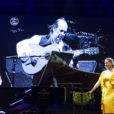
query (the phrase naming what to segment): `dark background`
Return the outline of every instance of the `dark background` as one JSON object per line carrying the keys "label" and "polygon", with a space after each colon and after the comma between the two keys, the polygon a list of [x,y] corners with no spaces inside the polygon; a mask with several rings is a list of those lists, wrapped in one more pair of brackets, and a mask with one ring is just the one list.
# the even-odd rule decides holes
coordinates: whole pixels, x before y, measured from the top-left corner
{"label": "dark background", "polygon": [[[95,34],[99,36],[102,36],[99,42],[100,46],[101,44],[100,50],[100,54],[96,56],[89,56],[85,55],[80,57],[80,59],[84,60],[88,59],[91,60],[95,60],[100,63],[101,66],[103,66],[104,60],[106,57],[110,57],[114,58],[114,50],[113,52],[114,45],[113,41],[114,42],[113,38],[114,34],[114,1],[112,0],[82,0],[84,1],[78,0],[23,0],[10,0],[12,1],[6,0],[0,0],[0,51],[1,67],[1,71],[4,72],[6,63],[6,57],[13,56],[17,55],[16,54],[16,43],[24,39],[32,37],[35,34],[48,34],[49,30],[48,25],[52,24],[55,20],[61,17],[65,17],[66,19],[75,22],[74,27],[76,31],[77,34],[81,31],[82,31],[86,33],[91,33]],[[19,23],[17,26],[13,26],[10,24],[10,20],[12,17],[16,17],[19,19]],[[77,42],[75,42],[76,38],[71,41],[66,41],[75,49],[80,49],[78,45],[77,47]],[[97,71],[99,72],[103,71],[101,69]]]}

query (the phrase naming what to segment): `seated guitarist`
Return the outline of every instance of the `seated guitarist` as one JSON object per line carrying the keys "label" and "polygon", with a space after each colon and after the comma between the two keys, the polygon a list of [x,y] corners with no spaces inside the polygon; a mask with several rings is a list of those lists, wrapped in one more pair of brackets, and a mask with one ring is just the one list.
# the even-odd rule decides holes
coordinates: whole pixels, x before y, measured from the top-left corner
{"label": "seated guitarist", "polygon": [[[28,39],[26,39],[17,43],[16,47],[18,58],[19,56],[22,62],[22,66],[24,71],[29,74],[33,74],[40,73],[45,66],[48,62],[49,57],[52,51],[66,52],[66,51],[74,54],[73,58],[74,57],[84,53],[93,54],[93,53],[97,54],[98,52],[98,50],[94,48],[87,49],[85,50],[81,50],[74,52],[75,50],[72,50],[70,46],[63,41],[64,36],[65,38],[65,33],[66,33],[68,28],[68,24],[65,18],[58,18],[50,27],[49,25],[50,31],[48,35],[35,35],[32,37]],[[72,60],[70,65],[74,64],[73,63]]]}
{"label": "seated guitarist", "polygon": [[65,18],[61,18],[57,20],[50,26],[49,25],[50,31],[48,35],[35,35],[29,39],[24,40],[19,42],[18,44],[17,42],[17,52],[18,56],[29,56],[33,55],[37,53],[39,54],[38,51],[40,50],[33,50],[34,47],[34,49],[36,48],[35,45],[38,45],[42,47],[47,47],[45,46],[52,45],[52,43],[55,48],[53,49],[50,48],[51,52],[52,50],[59,51],[66,51],[72,49],[66,44],[64,44],[66,43],[62,41],[64,37],[66,32],[67,32],[68,26],[67,22],[66,22]]}
{"label": "seated guitarist", "polygon": [[[61,52],[66,51],[70,51],[71,49],[69,45],[64,42],[63,43],[63,38],[64,38],[66,31],[67,33],[68,25],[65,19],[65,18],[61,18],[57,19],[50,27],[49,25],[50,31],[48,35],[35,35],[29,39],[26,39],[17,43],[16,48],[18,57],[20,57],[22,62],[22,66],[23,66],[25,72],[30,74],[34,74],[35,64],[36,66],[38,61],[39,65],[35,68],[40,71],[41,71],[43,67],[47,64],[47,58],[49,58],[49,54],[53,51],[59,51]],[[34,68],[34,69],[31,69],[31,65]],[[34,57],[31,57],[32,56]],[[37,56],[39,57],[36,57]]]}

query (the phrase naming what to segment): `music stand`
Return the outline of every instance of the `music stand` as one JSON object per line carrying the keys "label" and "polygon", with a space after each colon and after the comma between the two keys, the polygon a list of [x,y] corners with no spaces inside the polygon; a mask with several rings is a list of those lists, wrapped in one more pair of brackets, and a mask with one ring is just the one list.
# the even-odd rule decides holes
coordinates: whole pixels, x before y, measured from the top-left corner
{"label": "music stand", "polygon": [[[53,81],[56,81],[55,76],[54,70],[61,68],[63,66],[68,66],[73,56],[73,54],[62,52],[60,52],[52,51],[51,55],[49,59],[48,63],[45,68],[40,79],[38,83],[39,86],[50,86],[50,83],[51,85]],[[55,86],[57,86],[56,84]]]}

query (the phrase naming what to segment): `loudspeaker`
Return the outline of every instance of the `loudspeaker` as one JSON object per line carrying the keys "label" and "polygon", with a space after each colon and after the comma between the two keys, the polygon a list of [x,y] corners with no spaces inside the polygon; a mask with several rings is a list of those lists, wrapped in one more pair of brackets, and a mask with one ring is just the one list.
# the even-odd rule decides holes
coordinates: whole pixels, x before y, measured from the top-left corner
{"label": "loudspeaker", "polygon": [[11,83],[11,87],[30,87],[34,84],[32,84],[33,75],[30,75],[24,72],[24,70],[23,70],[21,62],[19,58],[10,57],[6,57],[6,71]]}
{"label": "loudspeaker", "polygon": [[91,60],[87,61],[78,61],[77,64],[77,68],[80,70],[90,72],[94,72],[97,64],[98,63],[94,60]]}

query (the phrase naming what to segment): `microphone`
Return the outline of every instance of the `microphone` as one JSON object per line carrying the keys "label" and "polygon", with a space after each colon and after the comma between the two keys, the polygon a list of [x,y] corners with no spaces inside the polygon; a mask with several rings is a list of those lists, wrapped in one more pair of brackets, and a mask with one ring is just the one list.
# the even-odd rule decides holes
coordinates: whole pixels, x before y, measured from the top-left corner
{"label": "microphone", "polygon": [[76,33],[72,34],[74,33],[66,33],[66,35],[65,33],[66,37],[76,37],[78,35]]}
{"label": "microphone", "polygon": [[75,24],[75,22],[70,20],[67,20],[67,22],[71,24]]}
{"label": "microphone", "polygon": [[68,21],[70,22],[68,23],[75,24],[75,22],[73,21]]}

